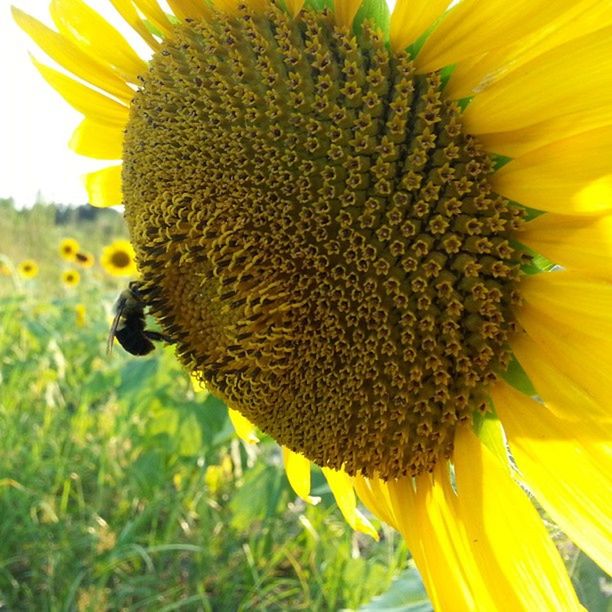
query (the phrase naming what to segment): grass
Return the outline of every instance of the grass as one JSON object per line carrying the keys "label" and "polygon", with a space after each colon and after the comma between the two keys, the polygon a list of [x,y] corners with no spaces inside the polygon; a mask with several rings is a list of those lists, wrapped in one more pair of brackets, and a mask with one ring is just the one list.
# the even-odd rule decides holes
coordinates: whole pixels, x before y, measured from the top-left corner
{"label": "grass", "polygon": [[[331,610],[357,607],[385,589],[410,558],[398,535],[384,529],[381,543],[352,532],[344,523],[320,474],[313,474],[313,492],[324,499],[318,507],[306,506],[294,495],[286,480],[278,447],[270,440],[247,446],[236,439],[222,402],[194,391],[187,375],[176,362],[171,348],[157,350],[148,358],[135,359],[117,348],[109,359],[104,351],[111,305],[125,281],[106,278],[99,268],[85,271],[80,287],[69,292],[58,284],[59,271],[64,265],[57,254],[57,242],[66,234],[88,242],[88,249],[98,253],[104,241],[86,228],[55,228],[48,216],[43,241],[12,240],[11,259],[33,257],[42,262],[39,278],[14,285],[10,277],[0,277],[0,359],[1,367],[0,432],[0,610]],[[85,327],[78,326],[74,306],[80,302],[87,308]],[[28,225],[20,218],[16,231]]]}

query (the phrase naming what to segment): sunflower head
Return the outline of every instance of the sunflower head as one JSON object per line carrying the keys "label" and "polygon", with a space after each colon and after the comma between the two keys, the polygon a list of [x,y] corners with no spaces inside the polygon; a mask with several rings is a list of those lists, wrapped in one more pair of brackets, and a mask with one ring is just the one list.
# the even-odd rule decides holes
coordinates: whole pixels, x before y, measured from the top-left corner
{"label": "sunflower head", "polygon": [[116,240],[111,244],[104,247],[100,258],[100,262],[104,270],[112,276],[121,277],[127,277],[136,275],[138,271],[136,265],[134,248],[128,240]]}
{"label": "sunflower head", "polygon": [[295,19],[273,4],[260,11],[243,5],[232,15],[213,11],[207,21],[179,25],[154,57],[134,99],[124,141],[123,191],[126,214],[153,311],[176,340],[180,357],[213,390],[284,445],[325,466],[387,479],[429,470],[451,452],[455,426],[487,408],[488,387],[509,360],[508,337],[513,330],[520,256],[512,245],[512,233],[520,228],[522,213],[493,191],[489,179],[494,165],[477,141],[463,130],[459,105],[444,99],[439,73],[418,74],[409,53],[389,50],[382,31],[365,21],[356,35],[338,27],[333,13],[303,9]]}
{"label": "sunflower head", "polygon": [[74,269],[70,269],[63,271],[61,276],[62,282],[64,286],[70,288],[75,287],[79,284],[80,280],[80,275],[78,271]]}
{"label": "sunflower head", "polygon": [[75,255],[74,261],[80,266],[84,268],[92,268],[95,262],[95,258],[94,255],[88,252],[84,252],[79,251]]}
{"label": "sunflower head", "polygon": [[25,279],[31,279],[37,276],[39,272],[39,268],[38,264],[35,260],[31,259],[27,259],[22,261],[18,264],[18,272],[21,277]]}
{"label": "sunflower head", "polygon": [[65,238],[60,241],[59,248],[59,253],[61,257],[65,260],[70,262],[74,262],[77,254],[80,248],[79,243],[75,239],[71,238]]}

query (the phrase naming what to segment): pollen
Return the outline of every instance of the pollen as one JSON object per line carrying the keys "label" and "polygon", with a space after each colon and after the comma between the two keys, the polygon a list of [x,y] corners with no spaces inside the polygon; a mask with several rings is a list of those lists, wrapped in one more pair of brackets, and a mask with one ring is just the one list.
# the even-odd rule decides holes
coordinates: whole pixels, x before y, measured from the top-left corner
{"label": "pollen", "polygon": [[521,300],[517,291],[521,258],[511,238],[522,222],[523,212],[493,192],[488,181],[494,166],[477,141],[463,131],[459,106],[445,99],[440,74],[417,75],[409,53],[391,51],[378,29],[364,21],[356,35],[335,25],[332,13],[304,10],[295,19],[273,5],[262,12],[241,6],[232,17],[211,10],[210,19],[178,25],[153,58],[134,99],[125,138],[123,182],[126,215],[142,276],[146,302],[176,346],[180,359],[208,388],[282,444],[322,466],[388,479],[427,472],[451,453],[455,428],[487,408],[488,387],[509,362],[508,340],[516,326],[512,312]]}

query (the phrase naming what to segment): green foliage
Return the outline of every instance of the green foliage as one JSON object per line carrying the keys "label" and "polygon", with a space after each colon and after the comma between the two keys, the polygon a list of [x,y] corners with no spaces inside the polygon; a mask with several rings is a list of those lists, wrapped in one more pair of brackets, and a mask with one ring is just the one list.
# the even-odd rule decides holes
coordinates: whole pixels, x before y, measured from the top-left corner
{"label": "green foliage", "polygon": [[388,591],[384,594],[376,597],[369,603],[359,608],[359,612],[431,612],[432,608],[419,575],[415,567],[409,567],[396,577]]}
{"label": "green foliage", "polygon": [[324,502],[313,508],[298,500],[286,481],[278,447],[270,440],[248,447],[236,439],[222,401],[193,390],[189,378],[176,361],[171,348],[159,348],[150,357],[135,359],[117,347],[109,358],[105,348],[109,309],[117,293],[101,284],[83,287],[78,299],[87,305],[87,325],[77,327],[74,309],[76,295],[50,299],[43,292],[31,291],[0,296],[0,357],[1,361],[0,428],[0,604],[8,609],[59,610],[143,609],[230,610],[322,610],[357,607],[384,589],[409,558],[399,536],[386,530],[380,544],[353,532],[345,524],[320,476],[314,480]]}

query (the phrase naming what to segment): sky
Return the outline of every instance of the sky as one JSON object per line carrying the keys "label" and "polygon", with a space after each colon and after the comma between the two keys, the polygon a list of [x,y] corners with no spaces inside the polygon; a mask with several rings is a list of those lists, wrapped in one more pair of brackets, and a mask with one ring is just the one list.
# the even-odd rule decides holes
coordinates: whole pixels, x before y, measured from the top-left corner
{"label": "sky", "polygon": [[[54,65],[13,22],[10,9],[11,3],[47,24],[52,25],[47,9],[49,0],[0,0],[0,92],[0,189],[0,198],[13,197],[19,207],[32,206],[40,193],[43,201],[70,204],[84,204],[88,200],[81,177],[86,173],[109,164],[80,156],[72,152],[67,145],[69,138],[81,119],[81,115],[70,107],[57,93],[48,86],[31,63],[29,53],[51,65]],[[109,19],[140,51],[144,51],[141,41],[121,21],[108,0],[88,0],[88,4]]]}

